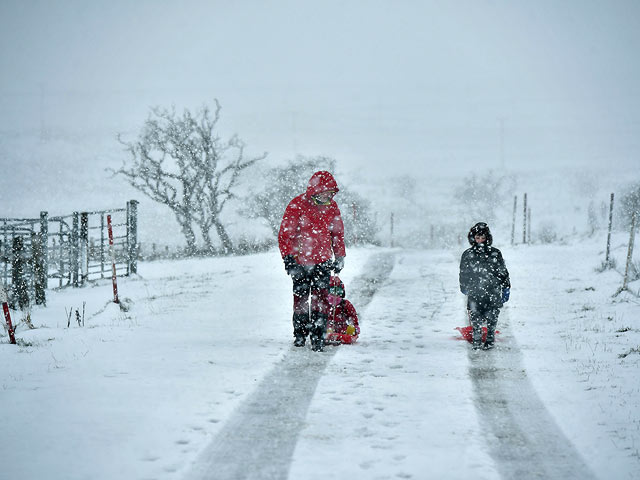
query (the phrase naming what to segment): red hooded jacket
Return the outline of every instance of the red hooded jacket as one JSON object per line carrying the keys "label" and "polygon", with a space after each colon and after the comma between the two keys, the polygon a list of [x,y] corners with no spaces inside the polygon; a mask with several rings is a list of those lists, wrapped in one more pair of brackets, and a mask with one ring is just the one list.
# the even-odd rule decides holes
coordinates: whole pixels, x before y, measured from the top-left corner
{"label": "red hooded jacket", "polygon": [[327,327],[337,334],[346,334],[348,325],[353,325],[355,329],[355,336],[359,336],[360,330],[357,313],[355,308],[349,300],[343,299],[339,305],[331,308],[328,320]]}
{"label": "red hooded jacket", "polygon": [[313,174],[308,183],[306,192],[294,198],[286,208],[280,227],[278,238],[280,251],[283,258],[288,255],[293,255],[299,265],[315,265],[331,260],[333,256],[345,256],[344,233],[344,226],[337,203],[332,199],[328,205],[318,205],[314,203],[311,197],[320,193],[328,191],[338,191],[337,183],[331,174],[326,171],[320,171]]}
{"label": "red hooded jacket", "polygon": [[[337,305],[333,302],[329,302],[335,305],[331,307],[328,318],[326,339],[331,342],[336,343],[345,343],[350,344],[357,340],[360,333],[358,317],[355,307],[349,301],[345,299],[345,289],[344,284],[338,276],[332,276],[330,280],[329,297],[334,296],[339,302]],[[350,333],[346,333],[349,326],[354,326],[354,331]]]}

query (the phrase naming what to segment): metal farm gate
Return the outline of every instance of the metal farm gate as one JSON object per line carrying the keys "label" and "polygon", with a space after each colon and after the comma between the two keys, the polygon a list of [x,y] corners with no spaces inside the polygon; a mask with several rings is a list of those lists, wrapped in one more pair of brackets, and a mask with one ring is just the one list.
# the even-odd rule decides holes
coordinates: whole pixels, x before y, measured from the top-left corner
{"label": "metal farm gate", "polygon": [[88,281],[112,277],[112,272],[107,223],[107,216],[111,218],[116,269],[116,275],[121,276],[137,272],[138,245],[137,240],[137,201],[131,199],[124,208],[90,212],[75,212],[71,215],[50,217],[42,211],[39,218],[23,219],[0,218],[0,274],[3,286],[9,297],[10,303],[14,308],[24,308],[31,303],[42,304],[46,302],[46,288],[79,287]]}

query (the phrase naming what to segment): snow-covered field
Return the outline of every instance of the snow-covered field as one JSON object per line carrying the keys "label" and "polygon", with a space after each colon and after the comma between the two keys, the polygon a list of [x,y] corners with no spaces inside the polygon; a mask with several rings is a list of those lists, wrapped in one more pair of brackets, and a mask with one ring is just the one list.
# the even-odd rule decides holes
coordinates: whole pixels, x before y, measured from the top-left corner
{"label": "snow-covered field", "polygon": [[[453,328],[465,325],[464,299],[456,286],[460,250],[349,249],[343,279],[361,318],[362,333],[357,345],[330,347],[322,354],[292,347],[290,285],[276,251],[251,256],[140,263],[138,276],[120,279],[119,290],[129,307],[126,313],[110,302],[111,282],[100,282],[85,288],[49,292],[47,307],[32,310],[33,329],[28,329],[18,312],[12,312],[20,345],[10,345],[5,334],[1,339],[0,479],[84,479],[283,478],[297,479],[358,478],[637,478],[640,467],[640,299],[626,292],[612,297],[623,281],[617,271],[595,272],[603,257],[603,237],[575,238],[565,244],[511,247],[498,240],[512,277],[512,297],[501,315],[498,348],[489,352],[472,352]],[[85,324],[68,323],[65,310],[81,308],[86,301]],[[621,265],[624,239],[621,235],[613,244]],[[383,259],[392,269],[375,273]]]}

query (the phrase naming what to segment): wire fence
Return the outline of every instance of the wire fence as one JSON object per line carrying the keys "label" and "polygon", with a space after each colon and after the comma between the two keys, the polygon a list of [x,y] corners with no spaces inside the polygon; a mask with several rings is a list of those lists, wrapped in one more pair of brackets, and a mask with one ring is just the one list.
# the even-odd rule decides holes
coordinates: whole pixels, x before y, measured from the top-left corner
{"label": "wire fence", "polygon": [[32,303],[46,304],[46,290],[50,288],[79,287],[89,281],[111,277],[112,270],[107,229],[107,214],[112,216],[114,249],[117,275],[122,276],[137,272],[138,245],[137,240],[137,201],[131,200],[122,208],[88,212],[75,212],[69,215],[49,217],[48,212],[41,212],[39,218],[0,218],[0,274],[2,283],[12,307],[24,308]]}

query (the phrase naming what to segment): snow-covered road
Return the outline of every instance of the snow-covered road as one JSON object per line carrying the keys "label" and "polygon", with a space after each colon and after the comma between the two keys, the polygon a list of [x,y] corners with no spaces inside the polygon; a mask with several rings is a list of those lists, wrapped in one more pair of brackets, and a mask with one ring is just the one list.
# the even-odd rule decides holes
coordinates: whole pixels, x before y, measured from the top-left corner
{"label": "snow-covered road", "polygon": [[502,316],[500,329],[502,338],[501,347],[487,354],[469,350],[469,376],[473,384],[477,410],[479,414],[481,427],[487,435],[486,446],[502,478],[520,479],[525,478],[591,479],[595,477],[571,443],[564,435],[534,390],[521,361],[521,353],[514,337],[510,333],[509,316],[507,310]]}
{"label": "snow-covered road", "polygon": [[[304,425],[307,411],[312,400],[318,383],[331,359],[339,349],[328,347],[323,354],[312,352],[307,348],[299,349],[292,346],[284,357],[264,378],[248,399],[236,410],[212,443],[201,453],[187,478],[202,480],[213,478],[220,480],[247,479],[283,479],[287,477],[298,436]],[[365,265],[364,273],[353,281],[355,288],[351,298],[363,309],[370,302],[378,287],[387,277],[393,267],[393,254],[374,254]]]}
{"label": "snow-covered road", "polygon": [[[505,256],[515,282],[511,300],[501,314],[497,349],[473,353],[454,328],[466,324],[464,298],[457,289],[459,251],[414,251],[365,248],[350,250],[343,277],[348,297],[360,312],[362,332],[357,344],[329,348],[322,354],[292,347],[290,285],[277,252],[239,257],[141,263],[140,276],[121,280],[120,291],[132,307],[125,313],[109,302],[109,280],[84,288],[50,292],[47,308],[33,309],[34,331],[27,328],[14,311],[19,347],[0,342],[0,403],[1,479],[100,480],[123,478],[138,480],[249,479],[391,479],[608,478],[633,479],[640,465],[637,449],[640,433],[637,342],[640,336],[630,320],[637,317],[638,303],[631,297],[611,299],[620,279],[614,271],[596,275],[592,267],[574,267],[585,258],[597,258],[596,244],[506,249]],[[65,308],[80,306],[87,301],[87,325],[66,324]]]}
{"label": "snow-covered road", "polygon": [[[331,348],[323,355],[292,348],[262,381],[254,393],[238,408],[208,448],[198,458],[188,479],[225,479],[460,478],[473,474],[475,478],[535,478],[590,479],[594,476],[551,418],[528,380],[515,339],[509,334],[508,309],[503,314],[499,348],[490,352],[474,351],[443,333],[442,327],[454,319],[464,319],[464,308],[454,297],[457,261],[450,253],[401,252],[390,278],[388,257],[376,255],[366,263],[363,275],[351,281],[350,297],[359,305],[367,334],[358,346]],[[386,280],[383,284],[361,281],[365,279]]]}

